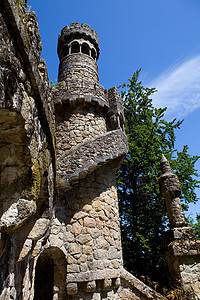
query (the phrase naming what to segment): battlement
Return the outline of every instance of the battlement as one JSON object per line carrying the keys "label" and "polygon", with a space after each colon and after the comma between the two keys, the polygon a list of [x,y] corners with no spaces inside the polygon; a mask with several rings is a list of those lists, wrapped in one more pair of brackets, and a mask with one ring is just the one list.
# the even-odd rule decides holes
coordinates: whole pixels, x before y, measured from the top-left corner
{"label": "battlement", "polygon": [[61,31],[61,35],[63,35],[67,30],[68,32],[73,30],[78,29],[82,31],[86,31],[91,33],[90,34],[94,36],[98,42],[99,43],[98,35],[97,34],[95,30],[93,29],[91,29],[90,25],[83,23],[82,23],[80,27],[80,24],[77,22],[75,22],[70,24],[70,28],[69,26],[65,26]]}
{"label": "battlement", "polygon": [[66,26],[62,29],[61,34],[62,34],[66,31],[68,30],[69,32],[69,30],[78,29],[86,30],[87,31],[94,35],[99,42],[98,37],[98,36],[95,30],[90,28],[92,27],[91,26],[87,24],[83,23],[82,22],[81,27],[79,23],[80,22],[74,22],[70,24],[70,28],[69,26]]}
{"label": "battlement", "polygon": [[66,26],[61,30],[61,34],[59,35],[58,44],[58,55],[60,59],[70,54],[77,53],[81,53],[86,54],[90,56],[94,59],[97,60],[99,56],[100,50],[99,45],[99,41],[97,33],[88,25],[83,23],[81,26],[78,22],[74,22],[76,23],[71,23],[70,26]]}

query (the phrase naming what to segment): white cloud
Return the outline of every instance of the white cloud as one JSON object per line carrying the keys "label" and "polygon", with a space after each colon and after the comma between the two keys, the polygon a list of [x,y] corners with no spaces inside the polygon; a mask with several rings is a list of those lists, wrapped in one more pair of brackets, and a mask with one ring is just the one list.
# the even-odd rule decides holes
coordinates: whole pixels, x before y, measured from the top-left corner
{"label": "white cloud", "polygon": [[155,107],[168,107],[166,116],[170,119],[176,117],[179,119],[189,114],[196,109],[200,107],[200,54],[190,59],[177,66],[176,66],[165,72],[147,86],[156,87],[157,91],[153,96],[153,103]]}

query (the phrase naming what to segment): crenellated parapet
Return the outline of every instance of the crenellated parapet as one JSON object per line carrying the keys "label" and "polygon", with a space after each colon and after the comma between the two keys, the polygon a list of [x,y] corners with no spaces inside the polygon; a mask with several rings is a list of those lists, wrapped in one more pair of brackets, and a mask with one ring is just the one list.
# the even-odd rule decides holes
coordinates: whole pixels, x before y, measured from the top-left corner
{"label": "crenellated parapet", "polygon": [[71,79],[66,79],[58,83],[52,90],[55,107],[56,110],[61,110],[67,105],[69,110],[74,110],[81,102],[83,105],[83,107],[90,108],[91,106],[95,107],[95,111],[101,112],[103,111],[108,123],[109,130],[113,130],[117,128],[121,128],[124,132],[125,126],[125,120],[123,107],[123,103],[120,95],[116,87],[114,87],[108,90],[104,90],[104,87],[98,83],[94,83],[90,80],[85,79],[73,78]]}
{"label": "crenellated parapet", "polygon": [[[81,26],[78,22],[74,23],[71,23],[70,26],[65,26],[62,30],[58,40],[58,55],[60,59],[67,55],[75,53],[79,53],[79,52],[87,54],[87,53],[95,59],[97,60],[99,56],[100,50],[99,45],[99,41],[97,33],[88,25],[83,23]],[[75,48],[74,44],[77,41],[78,45],[79,43],[80,48]],[[84,43],[86,44],[85,46],[84,48]],[[88,45],[89,47],[86,46]]]}
{"label": "crenellated parapet", "polygon": [[104,91],[104,87],[98,83],[94,83],[89,80],[83,79],[78,79],[74,78],[72,79],[68,79],[64,81],[59,82],[52,91],[53,93],[53,97],[56,109],[61,109],[62,106],[68,105],[68,110],[74,110],[81,102],[83,105],[83,107],[89,108],[94,105],[95,110],[104,111],[105,116],[109,109],[109,103]]}

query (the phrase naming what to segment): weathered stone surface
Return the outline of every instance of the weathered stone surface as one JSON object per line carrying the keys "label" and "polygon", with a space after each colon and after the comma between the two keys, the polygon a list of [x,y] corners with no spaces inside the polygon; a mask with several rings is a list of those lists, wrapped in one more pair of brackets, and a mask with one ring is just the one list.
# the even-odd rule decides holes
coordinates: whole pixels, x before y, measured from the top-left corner
{"label": "weathered stone surface", "polygon": [[171,279],[174,285],[175,286],[180,288],[185,287],[190,293],[192,299],[198,299],[200,294],[199,276],[200,272],[200,241],[196,240],[195,236],[194,231],[191,227],[187,227],[187,224],[185,220],[181,206],[180,199],[177,197],[180,193],[180,185],[177,175],[172,174],[170,165],[164,156],[162,156],[161,165],[162,170],[163,174],[159,179],[161,192],[166,202],[167,210],[169,218],[169,224],[170,230],[168,231],[168,235],[169,243],[167,253],[168,262]]}
{"label": "weathered stone surface", "polygon": [[76,264],[71,264],[67,266],[67,272],[74,273],[79,272],[79,270],[80,270],[78,265]]}
{"label": "weathered stone surface", "polygon": [[89,292],[90,293],[95,291],[96,289],[96,281],[90,281],[88,282],[87,283],[86,292],[88,293]]}
{"label": "weathered stone surface", "polygon": [[76,234],[75,235],[75,236],[80,234],[83,228],[83,226],[82,226],[78,223],[74,223],[72,226],[72,233]]}
{"label": "weathered stone surface", "polygon": [[109,279],[104,279],[103,285],[103,289],[105,290],[110,289],[112,285],[112,281],[110,277]]}
{"label": "weathered stone surface", "polygon": [[96,223],[94,219],[92,218],[87,217],[85,218],[84,219],[84,227],[95,227]]}
{"label": "weathered stone surface", "polygon": [[28,254],[29,253],[30,253],[32,246],[32,241],[31,239],[27,239],[23,245],[23,246],[18,259],[18,262],[22,261]]}
{"label": "weathered stone surface", "polygon": [[77,242],[81,244],[85,244],[92,240],[92,237],[88,234],[80,234],[76,239]]}
{"label": "weathered stone surface", "polygon": [[30,201],[23,199],[19,199],[17,202],[12,204],[5,213],[1,216],[0,223],[0,230],[9,231],[14,230],[19,227],[23,225],[25,221],[27,221],[36,211],[36,207],[34,201]]}
{"label": "weathered stone surface", "polygon": [[70,295],[75,295],[77,293],[78,289],[77,284],[75,283],[68,283],[67,286],[67,293]]}
{"label": "weathered stone surface", "polygon": [[70,249],[69,249],[71,254],[77,254],[81,252],[81,250],[80,246],[75,243],[71,243],[70,245]]}
{"label": "weathered stone surface", "polygon": [[50,220],[49,220],[45,218],[41,218],[37,220],[34,225],[30,233],[29,232],[28,238],[34,240],[39,240],[43,235],[44,237],[44,235],[48,228],[50,224]]}
{"label": "weathered stone surface", "polygon": [[128,150],[127,139],[124,133],[123,133],[121,129],[109,132],[85,142],[82,143],[71,150],[58,159],[59,163],[57,172],[59,177],[63,180],[58,182],[64,186],[66,181],[66,188],[69,183],[75,179],[77,180],[81,177],[86,177],[86,175],[94,171],[100,165],[107,163],[116,158],[122,157],[126,154]]}

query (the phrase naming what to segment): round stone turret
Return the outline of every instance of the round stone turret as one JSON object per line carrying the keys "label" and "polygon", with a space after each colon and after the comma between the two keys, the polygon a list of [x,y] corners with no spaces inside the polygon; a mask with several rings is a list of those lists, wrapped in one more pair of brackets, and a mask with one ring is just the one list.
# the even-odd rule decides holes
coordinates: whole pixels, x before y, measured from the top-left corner
{"label": "round stone turret", "polygon": [[98,67],[96,62],[99,56],[100,50],[98,37],[95,31],[91,29],[89,25],[85,24],[79,25],[79,23],[73,23],[68,26],[64,27],[62,30],[58,40],[58,54],[60,61],[58,80],[59,81],[70,79],[83,79],[90,80],[95,83],[98,83]]}

